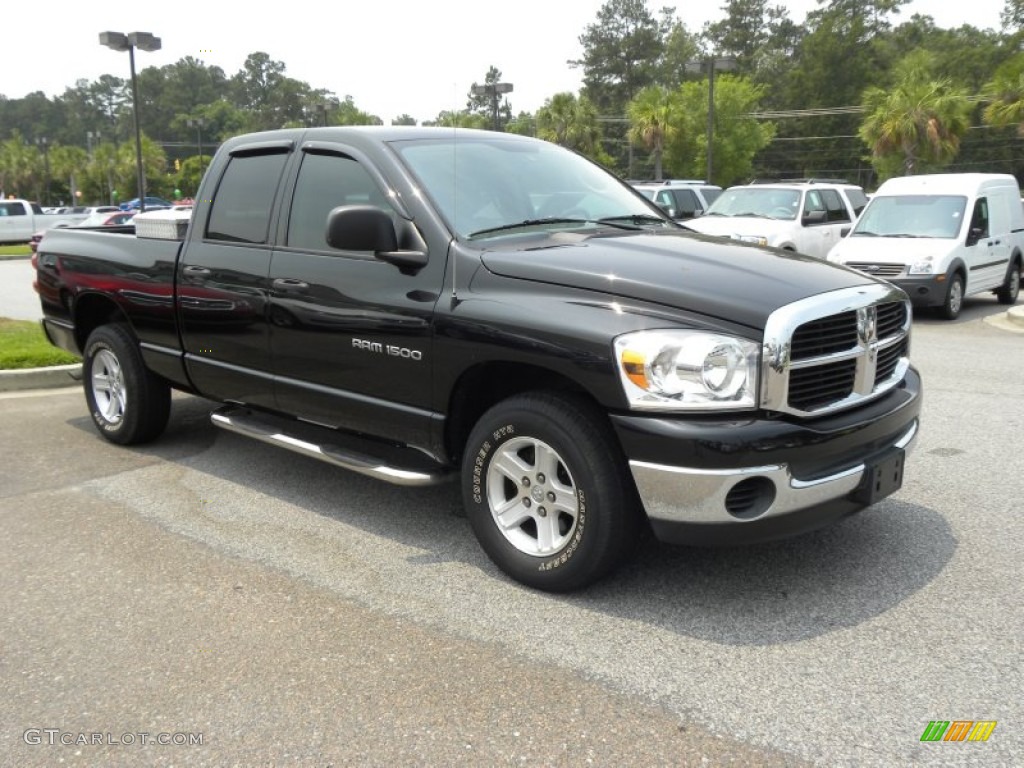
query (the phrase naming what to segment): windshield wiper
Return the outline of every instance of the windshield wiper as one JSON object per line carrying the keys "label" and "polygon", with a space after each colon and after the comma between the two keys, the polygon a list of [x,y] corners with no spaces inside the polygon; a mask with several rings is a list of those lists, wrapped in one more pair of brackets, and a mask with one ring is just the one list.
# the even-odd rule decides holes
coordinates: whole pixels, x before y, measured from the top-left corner
{"label": "windshield wiper", "polygon": [[591,220],[575,218],[547,217],[546,218],[528,219],[513,223],[496,226],[474,231],[467,236],[473,238],[482,235],[526,227],[553,224],[584,224],[591,223]]}
{"label": "windshield wiper", "polygon": [[881,234],[873,231],[865,230],[856,230],[852,232],[851,236],[867,236],[874,237],[879,236]]}
{"label": "windshield wiper", "polygon": [[[597,220],[597,223],[605,224],[626,229],[640,229],[642,224],[655,223],[664,225],[668,223],[666,219],[650,214],[626,214],[615,216],[603,217]],[[621,222],[630,222],[633,226],[620,223]]]}

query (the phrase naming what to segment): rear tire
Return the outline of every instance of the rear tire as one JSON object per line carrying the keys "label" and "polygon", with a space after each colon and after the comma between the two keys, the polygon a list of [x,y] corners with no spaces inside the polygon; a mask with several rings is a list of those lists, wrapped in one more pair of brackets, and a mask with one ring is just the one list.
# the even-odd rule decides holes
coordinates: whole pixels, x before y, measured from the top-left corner
{"label": "rear tire", "polygon": [[1021,263],[1018,261],[1013,261],[1010,265],[1002,287],[996,291],[996,295],[1000,303],[1006,305],[1012,305],[1016,303],[1019,293],[1021,273]]}
{"label": "rear tire", "polygon": [[463,499],[469,521],[481,546],[495,564],[514,579],[532,588],[560,593],[588,586],[606,575],[634,550],[642,525],[636,494],[624,457],[605,415],[585,400],[560,394],[539,392],[515,396],[492,407],[478,421],[469,438],[462,464]]}
{"label": "rear tire", "polygon": [[170,387],[146,368],[137,342],[124,325],[106,325],[95,329],[86,342],[83,359],[83,379],[86,398],[93,421],[101,435],[111,442],[123,445],[143,443],[155,439],[166,427],[170,410]]}

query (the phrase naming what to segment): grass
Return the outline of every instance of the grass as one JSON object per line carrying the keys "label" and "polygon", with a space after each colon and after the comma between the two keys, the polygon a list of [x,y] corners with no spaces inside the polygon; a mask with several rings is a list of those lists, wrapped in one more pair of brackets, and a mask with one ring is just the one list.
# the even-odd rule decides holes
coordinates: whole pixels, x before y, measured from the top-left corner
{"label": "grass", "polygon": [[0,369],[24,369],[78,363],[80,359],[50,344],[37,322],[0,318]]}
{"label": "grass", "polygon": [[0,245],[0,259],[13,258],[17,258],[31,255],[31,250],[28,244],[3,245]]}

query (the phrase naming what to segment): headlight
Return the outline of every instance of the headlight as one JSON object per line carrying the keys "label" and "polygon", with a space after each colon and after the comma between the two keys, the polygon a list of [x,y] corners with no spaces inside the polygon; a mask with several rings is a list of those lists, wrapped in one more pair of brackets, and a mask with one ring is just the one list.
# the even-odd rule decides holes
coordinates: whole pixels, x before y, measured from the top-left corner
{"label": "headlight", "polygon": [[631,408],[642,410],[723,410],[754,409],[756,405],[760,344],[744,339],[706,332],[665,330],[630,333],[615,339],[615,352],[621,381]]}
{"label": "headlight", "polygon": [[933,257],[929,256],[910,265],[908,272],[908,274],[933,274],[934,269],[933,262]]}
{"label": "headlight", "polygon": [[733,238],[742,242],[753,243],[762,246],[767,246],[768,242],[767,238],[763,236],[751,235],[734,235]]}

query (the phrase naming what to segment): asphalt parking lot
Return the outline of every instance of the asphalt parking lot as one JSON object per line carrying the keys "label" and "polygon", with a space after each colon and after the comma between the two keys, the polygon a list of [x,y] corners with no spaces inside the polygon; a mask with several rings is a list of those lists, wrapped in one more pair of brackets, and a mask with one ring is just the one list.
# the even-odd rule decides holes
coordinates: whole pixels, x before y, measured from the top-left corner
{"label": "asphalt parking lot", "polygon": [[[95,436],[79,390],[0,395],[0,540],[4,541],[0,570],[0,765],[631,765],[1012,766],[1024,755],[1024,609],[1019,595],[1024,569],[1024,336],[982,322],[1006,309],[986,298],[970,300],[954,324],[923,315],[915,320],[912,355],[924,378],[926,393],[921,437],[899,494],[833,528],[781,543],[729,551],[648,546],[632,564],[585,594],[553,596],[534,593],[502,577],[479,550],[464,519],[453,514],[453,489],[395,489],[213,428],[204,401],[176,396],[170,431],[154,446],[121,450]],[[930,720],[996,721],[987,742],[920,742]],[[203,743],[152,744],[160,733],[185,742],[199,734]]]}

